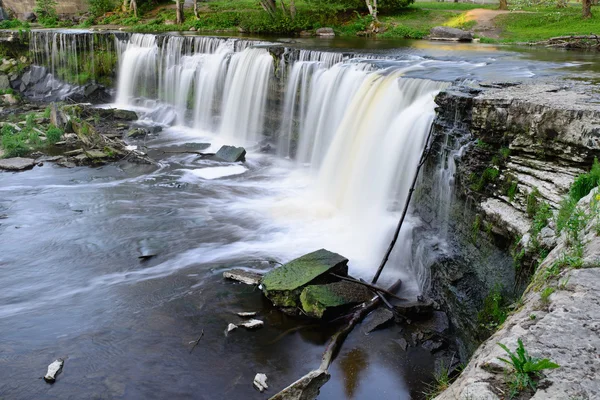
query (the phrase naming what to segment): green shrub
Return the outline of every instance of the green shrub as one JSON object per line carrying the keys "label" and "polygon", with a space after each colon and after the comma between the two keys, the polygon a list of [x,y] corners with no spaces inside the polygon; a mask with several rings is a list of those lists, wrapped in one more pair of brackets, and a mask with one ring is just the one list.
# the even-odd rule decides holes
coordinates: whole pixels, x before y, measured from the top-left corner
{"label": "green shrub", "polygon": [[58,15],[56,11],[57,0],[36,0],[36,5],[34,11],[38,17],[38,21],[43,25],[47,27],[54,27],[58,25]]}
{"label": "green shrub", "polygon": [[533,217],[536,213],[538,208],[539,203],[540,193],[538,189],[537,188],[533,188],[527,197],[526,210],[527,213],[529,217]]}
{"label": "green shrub", "polygon": [[542,359],[531,357],[525,348],[521,339],[518,339],[518,346],[515,353],[511,352],[508,347],[500,343],[497,344],[508,354],[509,359],[501,358],[497,358],[501,361],[509,365],[513,368],[514,372],[512,379],[508,382],[511,390],[510,396],[511,398],[529,387],[535,391],[536,389],[536,379],[540,377],[540,372],[546,369],[556,369],[560,366],[546,358]]}
{"label": "green shrub", "polygon": [[500,285],[496,285],[484,300],[483,306],[482,310],[478,313],[477,318],[479,325],[483,330],[483,336],[486,336],[490,333],[496,330],[499,326],[505,322],[508,316],[507,302],[502,294]]}
{"label": "green shrub", "polygon": [[54,144],[61,140],[62,136],[64,132],[60,129],[56,127],[52,124],[47,131],[46,134],[47,142],[50,144]]}
{"label": "green shrub", "polygon": [[600,183],[600,164],[597,158],[595,158],[590,172],[583,174],[579,175],[575,180],[571,186],[570,190],[569,195],[574,201],[578,201],[582,198],[589,194],[591,190],[598,186]]}
{"label": "green shrub", "polygon": [[544,201],[537,209],[533,219],[534,220],[533,225],[533,235],[536,236],[543,228],[547,226],[549,222],[553,215],[551,208],[549,204]]}
{"label": "green shrub", "polygon": [[549,299],[550,295],[554,293],[555,291],[556,290],[552,287],[546,287],[540,294],[540,298],[543,304],[546,305],[549,303]]}
{"label": "green shrub", "polygon": [[89,11],[93,17],[98,17],[106,13],[115,9],[117,5],[114,0],[88,0],[89,7]]}
{"label": "green shrub", "polygon": [[22,132],[16,132],[10,127],[6,125],[2,129],[1,133],[2,133],[1,145],[4,150],[4,157],[8,158],[13,157],[20,157],[26,155],[30,150],[26,143],[26,141],[28,138],[26,134]]}

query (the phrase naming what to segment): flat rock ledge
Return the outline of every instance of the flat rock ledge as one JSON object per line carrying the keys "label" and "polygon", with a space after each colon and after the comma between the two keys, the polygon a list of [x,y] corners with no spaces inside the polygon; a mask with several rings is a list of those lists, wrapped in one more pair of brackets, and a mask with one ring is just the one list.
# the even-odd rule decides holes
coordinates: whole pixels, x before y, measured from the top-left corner
{"label": "flat rock ledge", "polygon": [[36,163],[35,160],[30,158],[14,157],[15,158],[0,159],[0,170],[15,171],[20,171],[32,168],[34,167]]}
{"label": "flat rock ledge", "polygon": [[454,400],[481,399],[498,400],[507,397],[498,391],[505,379],[506,365],[497,359],[506,355],[497,343],[502,343],[514,351],[518,338],[522,339],[525,348],[533,357],[548,358],[561,366],[557,369],[544,371],[544,377],[532,399],[537,400],[582,399],[596,399],[600,397],[600,268],[570,270],[562,280],[568,279],[567,285],[560,285],[550,297],[547,305],[542,304],[539,292],[531,291],[526,294],[524,306],[507,320],[502,328],[480,346],[461,375],[437,400]]}

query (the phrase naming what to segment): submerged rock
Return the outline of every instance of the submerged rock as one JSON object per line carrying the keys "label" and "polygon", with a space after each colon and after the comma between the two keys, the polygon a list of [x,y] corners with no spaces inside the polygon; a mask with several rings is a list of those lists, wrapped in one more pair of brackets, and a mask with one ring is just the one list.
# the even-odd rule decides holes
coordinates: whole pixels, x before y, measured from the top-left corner
{"label": "submerged rock", "polygon": [[239,324],[239,326],[242,326],[248,329],[256,329],[262,327],[264,324],[264,322],[260,320],[255,319],[251,319],[247,321]]}
{"label": "submerged rock", "polygon": [[233,280],[249,285],[259,285],[262,279],[262,275],[252,272],[239,269],[232,269],[223,273],[224,278]]}
{"label": "submerged rock", "polygon": [[11,171],[20,171],[28,169],[33,168],[36,163],[36,161],[30,158],[14,157],[15,158],[0,159],[0,169]]}
{"label": "submerged rock", "polygon": [[394,313],[386,308],[378,308],[369,315],[363,324],[365,333],[369,333],[385,325],[394,320]]}
{"label": "submerged rock", "polygon": [[244,162],[245,160],[246,150],[242,147],[238,147],[225,145],[220,148],[215,155],[219,159],[230,162]]}
{"label": "submerged rock", "polygon": [[364,286],[350,282],[343,281],[324,285],[311,285],[304,288],[300,295],[300,300],[303,311],[309,316],[317,318],[322,318],[327,309],[361,303],[370,300],[373,296],[370,290]]}
{"label": "submerged rock", "polygon": [[300,303],[300,294],[305,286],[326,273],[331,272],[342,275],[346,275],[348,269],[347,265],[348,259],[338,254],[324,249],[320,249],[291,261],[283,266],[274,269],[265,275],[262,280],[263,291],[266,297],[270,299],[274,305],[282,307],[297,307]]}

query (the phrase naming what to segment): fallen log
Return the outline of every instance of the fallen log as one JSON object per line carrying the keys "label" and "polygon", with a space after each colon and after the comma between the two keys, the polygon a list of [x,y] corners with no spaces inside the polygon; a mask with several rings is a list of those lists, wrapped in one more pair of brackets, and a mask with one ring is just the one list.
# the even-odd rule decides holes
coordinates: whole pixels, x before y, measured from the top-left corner
{"label": "fallen log", "polygon": [[[316,398],[321,387],[328,381],[330,377],[328,369],[338,352],[346,337],[361,320],[373,310],[380,305],[381,300],[379,296],[375,296],[374,298],[362,304],[351,316],[347,323],[337,332],[332,336],[325,349],[319,368],[310,372],[269,399],[272,400],[308,400]],[[391,292],[398,289],[402,281],[398,281],[386,291]]]}

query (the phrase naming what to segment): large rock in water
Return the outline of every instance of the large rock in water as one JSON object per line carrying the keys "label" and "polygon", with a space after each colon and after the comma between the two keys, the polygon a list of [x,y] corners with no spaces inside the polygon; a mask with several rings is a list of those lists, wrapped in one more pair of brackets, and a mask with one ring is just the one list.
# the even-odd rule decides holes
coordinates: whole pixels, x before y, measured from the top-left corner
{"label": "large rock in water", "polygon": [[14,157],[15,158],[1,159],[0,162],[0,169],[11,171],[19,171],[32,168],[35,164],[35,160],[30,158]]}
{"label": "large rock in water", "polygon": [[321,249],[314,252],[307,254],[271,271],[265,275],[262,281],[262,285],[265,296],[271,300],[274,305],[282,307],[298,307],[300,304],[300,294],[306,285],[315,281],[324,274],[331,272],[342,275],[346,275],[348,269],[347,265],[348,259],[338,254],[324,249]]}
{"label": "large rock in water", "polygon": [[430,34],[430,39],[435,40],[465,41],[471,41],[473,38],[473,34],[470,32],[455,28],[448,27],[444,26],[438,26],[431,29]]}
{"label": "large rock in water", "polygon": [[246,150],[242,147],[238,147],[225,145],[219,149],[215,155],[219,159],[230,162],[241,162],[245,161]]}
{"label": "large rock in water", "polygon": [[361,303],[370,300],[373,296],[372,292],[363,285],[344,281],[323,285],[310,285],[304,288],[300,295],[302,310],[309,316],[317,318],[322,318],[326,310],[332,308]]}

